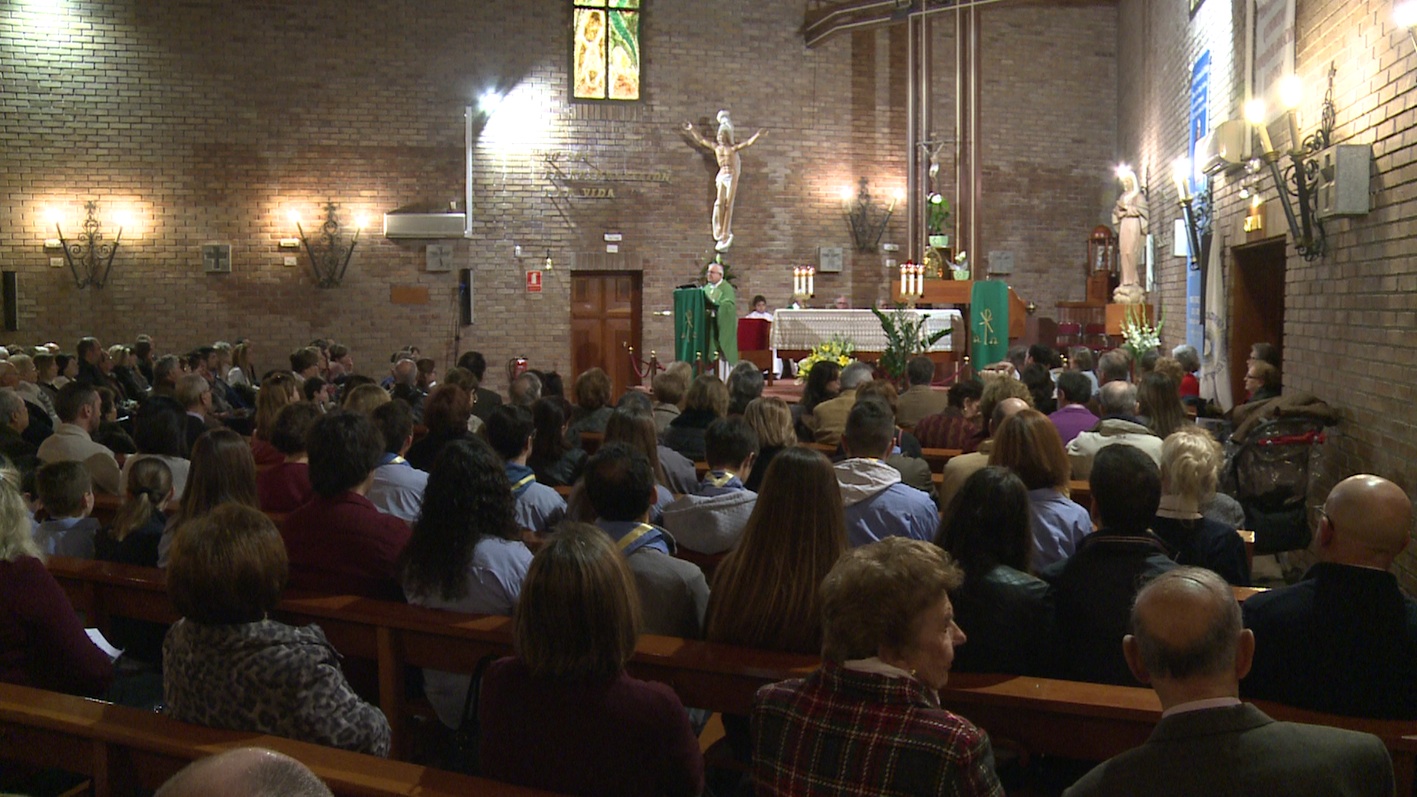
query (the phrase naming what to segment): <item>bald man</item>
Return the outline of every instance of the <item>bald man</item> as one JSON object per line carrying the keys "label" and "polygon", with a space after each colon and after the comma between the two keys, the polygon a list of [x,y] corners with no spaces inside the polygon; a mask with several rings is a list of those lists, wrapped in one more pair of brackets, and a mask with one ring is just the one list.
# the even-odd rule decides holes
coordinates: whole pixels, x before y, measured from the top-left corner
{"label": "bald man", "polygon": [[1404,596],[1389,568],[1408,543],[1412,517],[1412,502],[1400,487],[1385,479],[1364,473],[1341,481],[1327,497],[1317,531],[1317,563],[1298,584],[1255,596],[1244,604],[1245,623],[1254,633],[1259,649],[1251,676],[1243,682],[1244,695],[1326,712],[1376,718],[1417,719],[1417,601]]}
{"label": "bald man", "polygon": [[1212,571],[1185,566],[1157,576],[1138,593],[1130,615],[1131,632],[1122,638],[1123,656],[1136,679],[1154,688],[1163,708],[1162,718],[1145,744],[1099,765],[1065,792],[1065,797],[1145,795],[1157,797],[1189,795],[1392,795],[1395,786],[1392,765],[1382,741],[1372,735],[1326,727],[1276,721],[1238,698],[1240,681],[1249,669],[1257,645],[1253,634],[1241,627],[1240,612],[1229,585]]}
{"label": "bald man", "polygon": [[[1028,400],[1017,397],[1008,397],[998,401],[993,407],[986,419],[986,428],[990,437],[982,442],[976,451],[953,457],[947,461],[943,470],[941,486],[939,493],[940,505],[947,510],[956,493],[961,489],[970,476],[987,466],[995,435],[1005,420],[1023,410],[1032,407]],[[981,413],[987,402],[981,400]]]}
{"label": "bald man", "polygon": [[331,797],[331,790],[305,765],[288,756],[268,749],[251,747],[230,750],[193,762],[171,778],[156,792],[155,797]]}
{"label": "bald man", "polygon": [[1072,479],[1083,480],[1089,478],[1092,463],[1098,451],[1107,446],[1122,443],[1133,446],[1145,452],[1159,467],[1163,441],[1136,416],[1139,411],[1136,388],[1131,382],[1114,380],[1104,383],[1099,392],[1101,419],[1092,429],[1078,433],[1065,447],[1072,467]]}

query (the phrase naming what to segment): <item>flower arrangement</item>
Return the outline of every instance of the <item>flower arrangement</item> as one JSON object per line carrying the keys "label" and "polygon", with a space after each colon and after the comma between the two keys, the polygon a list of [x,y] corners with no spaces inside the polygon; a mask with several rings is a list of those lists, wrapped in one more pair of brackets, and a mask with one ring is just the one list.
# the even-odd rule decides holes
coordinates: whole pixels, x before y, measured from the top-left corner
{"label": "flower arrangement", "polygon": [[948,200],[939,193],[931,193],[928,197],[928,216],[927,221],[928,235],[942,235],[947,233],[946,226],[950,217],[951,206]]}
{"label": "flower arrangement", "polygon": [[1160,345],[1160,332],[1164,323],[1164,313],[1158,317],[1154,326],[1150,322],[1144,304],[1130,304],[1126,306],[1122,328],[1123,345],[1132,355],[1134,360],[1139,361],[1146,352],[1156,350]]}
{"label": "flower arrangement", "polygon": [[872,311],[880,322],[888,342],[878,365],[893,379],[898,381],[904,376],[909,359],[926,351],[940,339],[953,330],[947,329],[931,334],[925,331],[926,317],[912,312],[907,312],[904,305],[898,304],[890,316],[873,306]]}
{"label": "flower arrangement", "polygon": [[963,280],[970,278],[970,268],[966,251],[960,251],[953,259],[951,268],[955,279]]}
{"label": "flower arrangement", "polygon": [[850,339],[835,335],[831,339],[817,344],[806,357],[797,363],[797,373],[796,382],[803,385],[809,376],[811,369],[816,363],[826,361],[833,362],[842,367],[847,366],[854,361],[855,343]]}

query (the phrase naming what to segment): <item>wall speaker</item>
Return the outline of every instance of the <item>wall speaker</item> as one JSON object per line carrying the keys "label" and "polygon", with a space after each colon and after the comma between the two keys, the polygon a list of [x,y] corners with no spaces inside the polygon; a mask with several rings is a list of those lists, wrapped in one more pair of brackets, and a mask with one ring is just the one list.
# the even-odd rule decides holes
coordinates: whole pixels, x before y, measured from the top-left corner
{"label": "wall speaker", "polygon": [[19,330],[18,317],[18,298],[17,271],[2,271],[0,275],[0,290],[3,294],[3,319],[5,331],[13,332]]}
{"label": "wall speaker", "polygon": [[464,268],[459,270],[458,295],[458,303],[460,318],[460,325],[465,326],[473,325],[473,273],[471,268]]}

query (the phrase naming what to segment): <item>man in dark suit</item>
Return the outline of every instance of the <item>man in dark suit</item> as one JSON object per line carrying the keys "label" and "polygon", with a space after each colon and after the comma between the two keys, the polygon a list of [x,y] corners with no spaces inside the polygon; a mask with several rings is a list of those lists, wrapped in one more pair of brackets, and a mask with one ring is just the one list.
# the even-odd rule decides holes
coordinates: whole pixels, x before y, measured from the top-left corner
{"label": "man in dark suit", "polygon": [[502,404],[502,397],[496,392],[482,387],[487,366],[486,357],[479,351],[470,351],[463,354],[458,360],[457,365],[469,371],[475,376],[479,385],[475,391],[473,414],[484,421],[490,417],[492,410]]}
{"label": "man in dark suit", "polygon": [[1327,498],[1316,534],[1318,561],[1299,583],[1256,596],[1242,607],[1246,626],[1253,631],[1259,648],[1252,673],[1242,684],[1244,695],[1325,712],[1388,719],[1417,719],[1417,602],[1403,594],[1389,568],[1408,543],[1413,504],[1399,486],[1385,479],[1367,474],[1349,477],[1335,486]]}
{"label": "man in dark suit", "polygon": [[1154,687],[1164,712],[1147,743],[1099,765],[1065,792],[1065,797],[1144,795],[1164,797],[1168,795],[1391,795],[1394,789],[1393,767],[1382,741],[1375,736],[1340,729],[1276,721],[1238,698],[1240,679],[1248,673],[1257,642],[1249,630],[1241,628],[1240,611],[1228,583],[1209,570],[1184,566],[1157,577],[1139,592],[1131,613],[1132,632],[1121,641],[1126,662],[1137,679]]}

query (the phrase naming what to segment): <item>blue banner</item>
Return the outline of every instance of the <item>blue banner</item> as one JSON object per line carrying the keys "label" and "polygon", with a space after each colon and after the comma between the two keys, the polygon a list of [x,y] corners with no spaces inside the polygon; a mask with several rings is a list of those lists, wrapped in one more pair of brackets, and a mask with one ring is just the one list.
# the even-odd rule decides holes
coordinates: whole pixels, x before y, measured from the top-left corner
{"label": "blue banner", "polygon": [[[1191,192],[1194,196],[1200,193],[1204,185],[1204,178],[1197,174],[1196,146],[1209,132],[1208,120],[1211,56],[1208,50],[1200,55],[1193,67],[1190,86],[1190,109],[1188,131],[1188,155],[1193,166],[1191,177]],[[1204,342],[1202,267],[1200,252],[1191,252],[1187,258],[1186,303],[1185,311],[1186,323],[1186,342],[1200,351]]]}

